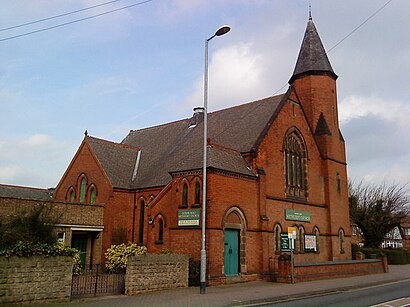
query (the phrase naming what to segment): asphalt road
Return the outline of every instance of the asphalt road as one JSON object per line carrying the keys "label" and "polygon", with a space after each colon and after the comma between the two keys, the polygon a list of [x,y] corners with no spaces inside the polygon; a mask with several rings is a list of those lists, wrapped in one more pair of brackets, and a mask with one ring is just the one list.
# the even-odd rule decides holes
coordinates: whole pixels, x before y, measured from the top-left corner
{"label": "asphalt road", "polygon": [[[400,281],[387,284],[363,288],[354,290],[338,291],[325,295],[315,295],[293,299],[288,299],[280,301],[272,302],[267,301],[253,304],[243,305],[241,306],[271,306],[280,307],[284,306],[288,307],[329,306],[352,307],[357,307],[372,306],[376,305],[381,306],[410,306],[410,281]],[[389,301],[396,301],[385,305],[378,305]],[[403,300],[396,300],[402,298],[408,298]]]}

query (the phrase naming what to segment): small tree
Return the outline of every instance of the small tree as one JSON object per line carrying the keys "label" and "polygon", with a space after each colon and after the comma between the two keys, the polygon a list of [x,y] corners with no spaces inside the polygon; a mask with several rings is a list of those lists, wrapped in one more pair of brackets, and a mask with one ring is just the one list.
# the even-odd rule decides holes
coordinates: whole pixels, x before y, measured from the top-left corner
{"label": "small tree", "polygon": [[53,232],[53,227],[59,220],[61,216],[56,216],[51,211],[51,209],[43,205],[35,206],[30,210],[20,212],[8,221],[4,220],[0,222],[0,247],[14,246],[18,242],[42,243],[49,244],[53,244],[56,242],[56,238]]}
{"label": "small tree", "polygon": [[409,214],[410,204],[407,196],[406,186],[397,185],[388,186],[384,183],[377,185],[365,184],[362,182],[356,184],[349,182],[349,200],[350,216],[351,222],[355,223],[361,230],[365,246],[376,248],[380,246],[386,235],[396,227],[400,225],[400,221]]}

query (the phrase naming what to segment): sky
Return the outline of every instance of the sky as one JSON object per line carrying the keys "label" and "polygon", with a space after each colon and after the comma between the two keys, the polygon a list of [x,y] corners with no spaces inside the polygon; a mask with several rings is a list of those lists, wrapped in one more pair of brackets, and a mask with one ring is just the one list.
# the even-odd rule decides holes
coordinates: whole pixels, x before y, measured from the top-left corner
{"label": "sky", "polygon": [[[232,28],[228,34],[213,39],[209,44],[209,111],[217,110],[285,92],[294,68],[308,19],[309,3],[311,3],[313,19],[334,70],[339,77],[337,81],[340,128],[345,139],[349,176],[352,180],[378,183],[405,184],[410,181],[410,96],[408,74],[410,67],[410,0],[346,0],[340,1],[318,0],[155,0],[144,3],[140,0],[117,0],[105,5],[110,0],[35,0],[2,0],[0,20],[0,183],[43,188],[56,187],[83,139],[85,130],[93,136],[117,142],[122,141],[129,131],[191,117],[193,108],[203,104],[204,42],[221,26],[227,24]],[[101,6],[73,14],[7,30],[8,28],[97,5]],[[53,29],[14,38],[10,38],[49,27]],[[103,13],[127,6],[132,7],[107,14]],[[104,14],[96,18],[87,18],[98,14]],[[60,28],[55,25],[71,23]],[[80,22],[70,23],[80,19],[87,19]]]}

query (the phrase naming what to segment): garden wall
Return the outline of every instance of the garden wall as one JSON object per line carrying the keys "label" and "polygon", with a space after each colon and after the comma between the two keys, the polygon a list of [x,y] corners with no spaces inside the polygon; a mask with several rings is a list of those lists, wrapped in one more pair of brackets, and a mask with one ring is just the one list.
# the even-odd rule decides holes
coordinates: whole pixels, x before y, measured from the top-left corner
{"label": "garden wall", "polygon": [[56,302],[65,302],[70,300],[72,279],[73,262],[72,257],[64,256],[59,256],[55,257],[49,256],[41,256],[21,257],[13,256],[9,258],[0,257],[0,305],[15,303],[33,303]]}
{"label": "garden wall", "polygon": [[135,295],[141,293],[159,290],[182,287],[188,287],[189,263],[189,258],[187,255],[169,254],[148,254],[141,256],[134,256],[129,258],[126,271],[125,282],[125,293],[128,295]]}
{"label": "garden wall", "polygon": [[[311,263],[295,263],[293,270],[294,282],[301,282],[315,280],[348,277],[371,274],[384,273],[388,271],[387,258],[383,257],[382,259],[373,259],[331,262]],[[281,260],[279,257],[278,266],[278,271],[276,277],[277,282],[292,283],[292,274],[290,258],[283,257]]]}

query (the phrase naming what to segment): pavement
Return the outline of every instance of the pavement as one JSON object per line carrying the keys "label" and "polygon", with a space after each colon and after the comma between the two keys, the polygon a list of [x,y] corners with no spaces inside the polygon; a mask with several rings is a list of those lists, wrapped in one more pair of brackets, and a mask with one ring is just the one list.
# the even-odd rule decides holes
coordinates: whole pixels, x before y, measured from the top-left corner
{"label": "pavement", "polygon": [[162,306],[171,307],[176,306],[180,307],[185,306],[242,306],[251,305],[264,302],[270,302],[293,298],[316,295],[323,295],[329,293],[369,287],[378,285],[398,282],[404,280],[410,280],[410,264],[408,265],[390,265],[388,273],[375,274],[362,276],[314,281],[291,284],[286,284],[258,281],[243,283],[207,287],[205,294],[199,294],[199,287],[182,288],[152,292],[135,296],[128,296],[122,295],[74,300],[72,302],[64,304],[49,304],[44,306],[70,306],[74,307],[81,306],[153,306],[158,307]]}

